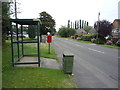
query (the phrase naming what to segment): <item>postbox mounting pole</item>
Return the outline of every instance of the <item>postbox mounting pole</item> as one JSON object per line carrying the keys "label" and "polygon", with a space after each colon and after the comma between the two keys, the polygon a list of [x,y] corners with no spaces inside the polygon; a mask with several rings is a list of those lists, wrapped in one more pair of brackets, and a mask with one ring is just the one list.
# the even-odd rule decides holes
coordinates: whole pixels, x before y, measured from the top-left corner
{"label": "postbox mounting pole", "polygon": [[49,44],[49,49],[48,47],[49,51],[48,49],[50,55],[50,43],[47,44]]}

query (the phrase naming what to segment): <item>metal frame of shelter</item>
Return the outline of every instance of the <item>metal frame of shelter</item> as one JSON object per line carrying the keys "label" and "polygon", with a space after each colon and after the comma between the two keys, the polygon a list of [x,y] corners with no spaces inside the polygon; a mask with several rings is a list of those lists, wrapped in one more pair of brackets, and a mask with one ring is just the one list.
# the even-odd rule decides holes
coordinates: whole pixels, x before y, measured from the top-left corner
{"label": "metal frame of shelter", "polygon": [[[12,56],[12,64],[14,68],[14,65],[27,64],[38,64],[39,68],[40,66],[40,24],[41,24],[40,20],[36,19],[10,19],[10,23],[11,37],[11,42]],[[22,63],[19,62],[22,57],[27,56],[35,56],[33,55],[25,55],[24,52],[24,43],[37,43],[37,51],[38,61],[34,62],[20,62]],[[36,41],[24,41],[23,38],[23,25],[36,25],[37,27],[37,31],[36,29],[37,32],[37,36],[36,34],[37,38]],[[15,23],[16,25],[16,41],[13,40],[13,34],[12,23]],[[16,52],[14,51],[15,47],[14,49],[14,44],[18,45],[17,46],[17,56],[18,55],[16,60],[14,56],[14,55]],[[18,25],[21,25],[20,33],[21,35],[20,39],[22,40],[19,40],[18,31]],[[21,50],[22,54],[20,56],[20,49],[23,49]],[[22,46],[22,48],[19,47],[20,43]]]}

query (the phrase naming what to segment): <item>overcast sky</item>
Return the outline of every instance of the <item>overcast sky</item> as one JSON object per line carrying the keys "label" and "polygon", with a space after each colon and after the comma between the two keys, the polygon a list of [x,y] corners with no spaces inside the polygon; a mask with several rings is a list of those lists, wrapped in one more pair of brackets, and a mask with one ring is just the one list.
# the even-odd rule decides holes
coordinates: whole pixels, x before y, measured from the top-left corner
{"label": "overcast sky", "polygon": [[56,27],[57,29],[60,28],[61,25],[67,25],[67,23],[68,19],[74,22],[76,20],[80,20],[80,19],[88,21],[91,26],[93,26],[95,21],[98,19],[98,12],[100,12],[100,20],[101,20],[105,19],[110,21],[111,23],[114,19],[118,18],[118,3],[120,0],[17,0],[17,1],[22,4],[17,6],[21,9],[18,10],[22,12],[19,15],[18,13],[18,18],[39,18],[39,13],[43,11],[46,11],[48,13],[55,19],[56,23]]}

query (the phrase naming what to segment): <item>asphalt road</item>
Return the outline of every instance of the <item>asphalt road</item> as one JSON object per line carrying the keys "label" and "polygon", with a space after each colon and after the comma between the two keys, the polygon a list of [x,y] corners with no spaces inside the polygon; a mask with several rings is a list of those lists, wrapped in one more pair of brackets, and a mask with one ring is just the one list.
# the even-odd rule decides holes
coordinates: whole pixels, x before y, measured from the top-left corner
{"label": "asphalt road", "polygon": [[83,43],[68,39],[64,39],[55,37],[54,36],[52,45],[56,52],[58,54],[60,67],[62,68],[62,60],[63,52],[67,51],[72,52],[75,56],[74,61],[73,74],[74,72],[73,80],[76,84],[78,88],[118,88],[118,54],[118,50],[116,49],[105,47],[99,46],[95,44],[89,44]]}

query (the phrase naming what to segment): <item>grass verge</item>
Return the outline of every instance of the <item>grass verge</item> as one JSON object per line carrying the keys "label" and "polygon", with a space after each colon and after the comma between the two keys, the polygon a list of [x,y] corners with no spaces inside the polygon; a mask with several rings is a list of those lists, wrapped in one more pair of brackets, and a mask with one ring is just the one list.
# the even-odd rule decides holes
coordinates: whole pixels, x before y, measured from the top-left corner
{"label": "grass verge", "polygon": [[[76,86],[68,75],[62,74],[64,73],[60,70],[54,69],[43,68],[35,67],[34,68],[30,67],[12,67],[11,60],[11,49],[10,42],[7,42],[2,48],[2,53],[3,51],[2,56],[2,87],[5,88],[76,88]],[[26,45],[27,49],[31,49],[30,50],[34,48],[34,46]],[[42,46],[41,44],[41,48],[42,50],[40,51],[47,50],[47,48],[42,49],[43,44]],[[57,58],[55,57],[54,56],[54,55],[48,57]],[[47,51],[43,54],[43,56],[47,56],[44,54],[48,52]],[[27,50],[26,52],[28,52]]]}
{"label": "grass verge", "polygon": [[56,59],[58,59],[56,54],[53,48],[52,47],[51,45],[50,48],[50,55],[48,51],[49,47],[48,43],[41,43],[41,49],[40,47],[41,53],[41,57],[51,58]]}
{"label": "grass verge", "polygon": [[111,48],[118,49],[120,49],[120,47],[115,45],[107,45],[105,44],[101,45],[103,44],[98,44],[98,45]]}
{"label": "grass verge", "polygon": [[[97,45],[107,47],[116,49],[120,49],[120,46],[114,45],[101,44],[97,44]],[[88,43],[91,44],[89,43],[94,44],[96,43],[93,43],[90,41],[78,40],[74,40],[76,41],[84,43]]]}
{"label": "grass verge", "polygon": [[[97,44],[98,45],[111,48],[118,49],[120,49],[120,46],[114,45],[101,44]],[[84,43],[92,44],[96,44],[92,42],[91,41],[87,41],[81,40],[72,39],[72,40]],[[58,35],[55,37],[64,38]],[[67,39],[71,39],[69,38],[67,38]],[[66,38],[65,38],[65,39],[66,39]]]}

